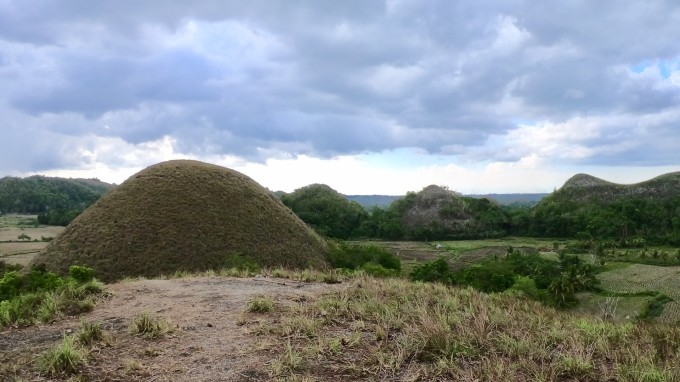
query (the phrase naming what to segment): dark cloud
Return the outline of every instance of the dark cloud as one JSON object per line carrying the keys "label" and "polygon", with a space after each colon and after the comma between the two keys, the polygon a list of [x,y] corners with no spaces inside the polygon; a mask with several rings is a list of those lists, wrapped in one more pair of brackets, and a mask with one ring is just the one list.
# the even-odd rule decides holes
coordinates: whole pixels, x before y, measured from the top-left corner
{"label": "dark cloud", "polygon": [[[519,128],[515,121],[561,123],[584,117],[594,123],[612,115],[625,114],[630,122],[600,130],[636,133],[598,134],[590,140],[578,141],[579,148],[592,153],[579,159],[558,156],[561,160],[578,162],[675,164],[678,160],[673,148],[662,143],[656,151],[625,143],[630,139],[647,144],[678,141],[680,118],[668,117],[657,131],[641,129],[653,117],[680,106],[680,84],[654,68],[661,61],[677,73],[680,49],[680,6],[671,0],[539,3],[522,0],[461,2],[408,0],[320,2],[316,1],[204,1],[188,4],[155,0],[141,2],[68,0],[59,2],[30,0],[0,3],[0,82],[0,103],[13,115],[24,115],[7,126],[18,131],[20,120],[39,135],[49,135],[53,141],[89,134],[139,144],[173,136],[179,149],[186,153],[235,155],[260,161],[271,155],[311,155],[323,157],[415,147],[431,153],[452,154],[479,160],[516,160],[529,153],[522,151],[494,152],[493,137],[502,137]],[[33,154],[35,169],[64,165],[58,149],[54,155]],[[652,68],[632,71],[643,62]]]}

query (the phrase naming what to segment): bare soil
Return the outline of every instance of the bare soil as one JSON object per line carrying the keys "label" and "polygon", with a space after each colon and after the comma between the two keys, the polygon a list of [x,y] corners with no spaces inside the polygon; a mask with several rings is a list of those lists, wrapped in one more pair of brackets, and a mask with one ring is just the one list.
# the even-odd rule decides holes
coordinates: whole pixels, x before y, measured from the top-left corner
{"label": "bare soil", "polygon": [[[278,356],[266,339],[247,332],[246,327],[259,320],[259,314],[245,312],[248,301],[255,295],[264,295],[283,306],[305,300],[337,286],[298,282],[286,279],[260,278],[191,277],[181,279],[128,281],[109,285],[106,290],[111,294],[98,304],[94,311],[81,317],[88,322],[101,322],[103,327],[112,337],[111,344],[99,343],[92,348],[89,362],[81,374],[82,380],[99,381],[237,381],[241,382],[269,380],[268,363]],[[34,360],[48,348],[60,342],[63,334],[77,332],[81,318],[71,317],[52,324],[26,328],[14,328],[0,333],[0,371],[0,381],[18,379],[34,381],[61,380],[38,375]],[[129,325],[137,315],[144,312],[170,322],[173,331],[160,339],[149,339],[130,333]]]}

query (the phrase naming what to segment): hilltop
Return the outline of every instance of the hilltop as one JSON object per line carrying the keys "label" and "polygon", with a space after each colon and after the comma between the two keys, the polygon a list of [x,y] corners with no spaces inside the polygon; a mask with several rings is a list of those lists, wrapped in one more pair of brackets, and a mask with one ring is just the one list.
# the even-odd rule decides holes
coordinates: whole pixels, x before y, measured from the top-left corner
{"label": "hilltop", "polygon": [[677,210],[680,206],[680,171],[659,176],[649,180],[633,184],[617,184],[586,174],[578,174],[569,179],[562,187],[543,199],[532,209],[530,234],[562,237],[579,236],[602,238],[616,238],[625,246],[629,237],[635,236],[657,242],[680,243],[680,228],[677,224]]}
{"label": "hilltop", "polygon": [[347,239],[356,235],[362,221],[367,218],[367,212],[357,203],[349,200],[329,186],[322,184],[314,184],[300,188],[289,194],[280,195],[282,202],[304,221],[322,235],[335,238]]}
{"label": "hilltop", "polygon": [[405,197],[394,202],[390,208],[400,216],[406,238],[420,239],[425,238],[449,239],[462,238],[470,238],[484,236],[498,236],[503,234],[503,225],[507,219],[500,206],[485,198],[479,199],[467,197],[443,187],[435,185],[431,185],[416,193],[410,192]]}
{"label": "hilltop", "polygon": [[96,179],[78,179],[38,176],[32,176],[27,178],[7,177],[0,179],[0,213],[21,213],[36,214],[56,209],[67,210],[81,210],[92,204],[104,194],[116,186]]}
{"label": "hilltop", "polygon": [[71,264],[85,265],[95,269],[99,278],[108,281],[130,276],[153,276],[187,270],[201,270],[254,263],[261,266],[281,266],[293,268],[325,267],[326,243],[268,191],[250,178],[238,172],[218,166],[196,161],[179,160],[160,163],[139,172],[101,198],[79,216],[34,260],[34,264],[45,264],[49,269],[64,273]]}
{"label": "hilltop", "polygon": [[609,203],[627,197],[648,198],[661,200],[675,198],[680,191],[680,172],[674,172],[659,176],[649,180],[633,184],[619,184],[611,182],[586,174],[578,174],[569,179],[563,186],[550,196],[551,199],[561,198],[570,199],[574,201],[581,202],[597,201],[604,203]]}

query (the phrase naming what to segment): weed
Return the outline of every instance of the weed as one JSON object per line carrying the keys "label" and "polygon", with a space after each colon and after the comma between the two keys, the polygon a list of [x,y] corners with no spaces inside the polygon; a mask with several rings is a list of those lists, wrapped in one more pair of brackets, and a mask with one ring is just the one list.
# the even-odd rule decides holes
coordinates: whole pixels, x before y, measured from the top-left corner
{"label": "weed", "polygon": [[130,326],[130,332],[134,334],[139,334],[149,338],[156,338],[161,337],[170,331],[171,331],[169,324],[166,320],[161,320],[151,316],[149,313],[145,312],[136,316]]}
{"label": "weed", "polygon": [[79,372],[81,367],[87,362],[87,356],[86,351],[79,347],[74,336],[64,336],[62,342],[50,349],[38,359],[38,367],[42,374],[53,376],[61,374],[73,374]]}
{"label": "weed", "polygon": [[268,297],[261,295],[256,295],[249,300],[247,304],[246,311],[256,313],[266,313],[272,311],[274,308],[274,302]]}
{"label": "weed", "polygon": [[101,327],[101,324],[97,322],[91,323],[86,322],[85,320],[81,320],[80,324],[80,328],[76,334],[76,337],[79,343],[85,346],[91,346],[94,342],[104,340],[104,333]]}
{"label": "weed", "polygon": [[303,370],[305,365],[304,360],[299,351],[292,346],[290,342],[287,342],[281,355],[272,362],[271,367],[272,374],[275,376],[280,376]]}
{"label": "weed", "polygon": [[133,359],[126,359],[125,362],[124,368],[126,373],[129,374],[134,374],[138,373],[143,370],[143,366],[141,362],[137,360]]}

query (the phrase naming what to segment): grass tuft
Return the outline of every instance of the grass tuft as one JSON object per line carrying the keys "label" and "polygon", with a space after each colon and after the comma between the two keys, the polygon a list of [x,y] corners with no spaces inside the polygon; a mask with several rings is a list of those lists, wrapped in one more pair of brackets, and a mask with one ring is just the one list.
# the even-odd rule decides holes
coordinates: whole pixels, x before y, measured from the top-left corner
{"label": "grass tuft", "polygon": [[247,304],[246,311],[256,313],[264,313],[271,312],[274,308],[275,304],[270,298],[262,295],[256,295],[249,300]]}
{"label": "grass tuft", "polygon": [[133,334],[137,334],[142,335],[147,338],[158,338],[163,336],[171,330],[169,323],[165,320],[159,319],[152,316],[148,312],[143,312],[134,318],[130,326],[130,332]]}
{"label": "grass tuft", "polygon": [[38,365],[40,372],[44,375],[52,376],[74,374],[79,372],[81,367],[87,363],[87,352],[78,345],[75,337],[71,336],[64,336],[62,342],[50,349],[38,359]]}

